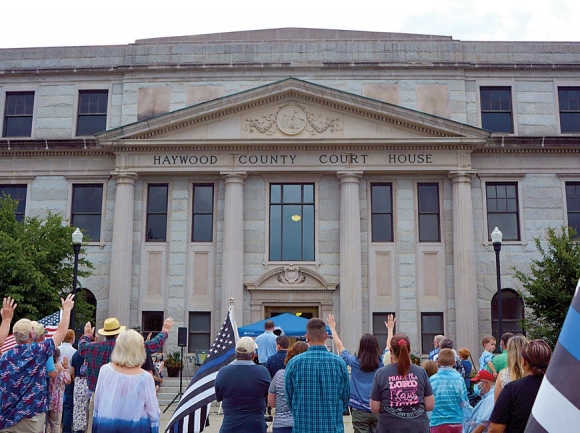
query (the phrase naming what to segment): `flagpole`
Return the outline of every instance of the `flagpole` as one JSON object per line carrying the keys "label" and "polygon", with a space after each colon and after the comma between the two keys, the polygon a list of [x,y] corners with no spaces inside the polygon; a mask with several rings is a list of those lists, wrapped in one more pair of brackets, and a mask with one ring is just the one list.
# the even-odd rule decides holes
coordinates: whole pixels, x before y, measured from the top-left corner
{"label": "flagpole", "polygon": [[234,315],[234,304],[235,302],[233,297],[229,297],[229,303],[230,305],[228,309],[230,317],[230,321],[231,321],[234,333],[236,344],[239,339],[238,329],[236,321]]}

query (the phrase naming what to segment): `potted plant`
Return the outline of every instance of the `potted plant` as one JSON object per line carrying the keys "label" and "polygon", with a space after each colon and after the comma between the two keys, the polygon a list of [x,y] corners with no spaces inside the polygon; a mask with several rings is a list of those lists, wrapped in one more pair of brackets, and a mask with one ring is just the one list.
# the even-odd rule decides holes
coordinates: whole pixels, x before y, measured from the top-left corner
{"label": "potted plant", "polygon": [[173,351],[166,356],[164,362],[165,360],[165,367],[167,368],[167,372],[169,377],[178,377],[181,368],[182,368],[183,364],[181,359],[181,355],[179,351]]}

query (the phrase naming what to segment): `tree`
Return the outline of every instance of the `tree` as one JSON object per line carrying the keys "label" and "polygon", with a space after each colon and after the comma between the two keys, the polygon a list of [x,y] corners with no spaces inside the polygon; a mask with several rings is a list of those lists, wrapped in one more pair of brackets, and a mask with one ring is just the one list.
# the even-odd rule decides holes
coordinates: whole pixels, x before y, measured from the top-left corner
{"label": "tree", "polygon": [[537,248],[542,256],[542,260],[533,260],[530,273],[516,271],[515,276],[522,284],[525,291],[520,292],[526,306],[531,312],[531,316],[524,321],[524,325],[529,337],[534,338],[544,338],[550,345],[555,346],[575,291],[576,286],[580,277],[580,244],[575,228],[564,226],[559,234],[552,228],[548,228],[547,247],[545,249],[539,237],[534,239]]}
{"label": "tree", "polygon": [[[38,217],[26,218],[21,222],[17,221],[15,215],[17,202],[8,197],[0,197],[0,297],[9,296],[16,300],[18,307],[15,312],[14,322],[23,317],[36,320],[58,311],[61,306],[60,298],[72,291],[74,256],[71,239],[74,228],[69,226],[61,216],[49,213],[44,219]],[[75,310],[77,327],[91,318],[93,307],[86,302],[81,293],[75,300]],[[93,266],[85,257],[85,251],[81,248],[78,276],[88,277]]]}

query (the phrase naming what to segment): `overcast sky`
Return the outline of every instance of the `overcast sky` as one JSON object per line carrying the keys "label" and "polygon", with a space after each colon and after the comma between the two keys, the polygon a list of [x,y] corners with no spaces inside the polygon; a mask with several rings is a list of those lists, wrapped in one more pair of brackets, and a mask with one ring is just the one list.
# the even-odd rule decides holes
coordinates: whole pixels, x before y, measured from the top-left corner
{"label": "overcast sky", "polygon": [[138,39],[286,27],[296,27],[414,33],[451,36],[457,40],[497,41],[501,40],[526,41],[580,41],[580,0],[555,0],[545,1],[523,0],[337,0],[236,0],[165,0],[161,1],[143,0],[60,0],[53,2],[42,0],[4,0],[0,12],[0,48],[27,47],[128,44]]}

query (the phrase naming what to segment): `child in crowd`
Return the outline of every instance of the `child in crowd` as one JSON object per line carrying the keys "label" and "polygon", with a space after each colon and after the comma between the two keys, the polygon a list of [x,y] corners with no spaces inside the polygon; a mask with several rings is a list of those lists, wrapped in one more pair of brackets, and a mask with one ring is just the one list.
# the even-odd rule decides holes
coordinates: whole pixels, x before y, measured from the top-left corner
{"label": "child in crowd", "polygon": [[471,374],[473,367],[472,363],[469,359],[471,354],[467,348],[461,348],[458,352],[460,359],[465,371],[465,380],[467,389],[469,394],[471,386]]}
{"label": "child in crowd", "polygon": [[65,385],[70,384],[71,380],[68,367],[69,367],[68,360],[65,356],[61,364],[59,361],[60,359],[60,349],[55,349],[53,357],[57,373],[55,377],[50,380],[49,389],[49,412],[47,433],[60,433],[61,429],[61,423],[63,408],[63,401]]}
{"label": "child in crowd", "polygon": [[435,405],[430,420],[430,433],[461,433],[464,418],[471,410],[469,403],[464,378],[453,367],[455,363],[455,355],[451,349],[441,349],[439,353],[438,360],[439,369],[437,373],[429,378],[432,386],[435,399]]}
{"label": "child in crowd", "polygon": [[479,371],[484,370],[490,371],[493,375],[495,380],[497,377],[497,371],[496,371],[492,361],[493,357],[493,352],[496,347],[496,339],[490,335],[486,335],[482,340],[482,345],[484,349],[481,356],[479,360]]}

